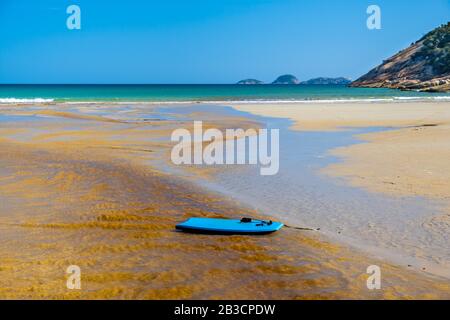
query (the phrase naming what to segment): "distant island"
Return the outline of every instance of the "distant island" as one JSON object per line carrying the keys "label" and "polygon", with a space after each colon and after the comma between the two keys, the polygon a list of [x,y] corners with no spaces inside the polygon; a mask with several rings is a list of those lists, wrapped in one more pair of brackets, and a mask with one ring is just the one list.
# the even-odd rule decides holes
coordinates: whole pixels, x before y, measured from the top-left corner
{"label": "distant island", "polygon": [[[272,82],[271,84],[300,84],[300,82],[294,75],[286,74],[287,75],[282,75]],[[240,80],[235,84],[244,85],[257,85],[264,84],[264,82],[256,79],[249,78],[249,79]]]}
{"label": "distant island", "polygon": [[295,76],[290,74],[285,74],[287,75],[282,75],[278,77],[275,81],[272,82],[272,84],[299,84],[300,82]]}
{"label": "distant island", "polygon": [[[294,75],[286,74],[287,75],[282,75],[272,82],[271,84],[300,84],[300,82]],[[244,85],[257,85],[264,84],[264,82],[256,79],[249,78],[249,79],[240,80],[235,84]]]}
{"label": "distant island", "polygon": [[[321,77],[315,78],[305,81],[300,82],[294,75],[287,74],[280,76],[270,84],[293,84],[298,85],[296,84],[307,85],[347,85],[351,83],[350,79],[342,77],[333,78],[325,77]],[[245,79],[237,82],[236,84],[243,85],[259,85],[264,84],[264,82],[256,79],[248,78],[250,79]]]}
{"label": "distant island", "polygon": [[407,48],[403,50],[386,60],[380,65],[370,71],[352,83],[351,87],[393,88],[405,90],[414,90],[432,92],[446,92],[450,91],[450,21],[430,32]]}
{"label": "distant island", "polygon": [[351,83],[352,82],[350,79],[342,77],[333,78],[321,77],[317,77],[319,78],[314,78],[306,81],[302,81],[300,84],[307,85],[347,85]]}
{"label": "distant island", "polygon": [[235,84],[248,85],[255,85],[264,84],[264,82],[256,79],[246,79],[239,81]]}

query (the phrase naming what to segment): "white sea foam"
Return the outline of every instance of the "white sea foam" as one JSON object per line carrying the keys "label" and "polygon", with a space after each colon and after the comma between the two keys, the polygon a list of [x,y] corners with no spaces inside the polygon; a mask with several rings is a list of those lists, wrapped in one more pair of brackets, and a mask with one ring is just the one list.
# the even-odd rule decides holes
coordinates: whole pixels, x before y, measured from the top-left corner
{"label": "white sea foam", "polygon": [[55,100],[54,99],[34,98],[30,99],[20,98],[0,98],[0,103],[7,104],[26,104],[43,103],[47,103],[52,102]]}
{"label": "white sea foam", "polygon": [[73,101],[63,102],[66,104],[116,104],[120,105],[124,104],[133,105],[146,104],[163,105],[186,104],[192,104],[196,103],[203,104],[290,104],[333,103],[353,103],[364,102],[368,103],[373,102],[384,102],[407,101],[450,101],[450,96],[438,96],[434,97],[400,97],[378,98],[350,98],[328,99],[303,99],[301,100],[297,99],[293,100],[281,99],[269,99],[235,100],[230,99],[218,100],[192,100],[162,101],[116,101]]}
{"label": "white sea foam", "polygon": [[295,104],[348,103],[359,103],[363,102],[367,103],[378,102],[390,102],[413,101],[450,101],[450,95],[448,96],[401,96],[374,98],[375,97],[365,98],[347,98],[325,99],[252,99],[238,100],[234,99],[212,100],[180,100],[170,101],[166,100],[158,101],[153,100],[131,101],[110,100],[88,101],[55,101],[55,99],[34,98],[30,99],[16,98],[0,98],[0,104],[42,104],[55,102],[56,103],[71,105],[84,105],[95,104],[102,105],[106,104],[121,105],[125,104],[132,105],[146,104],[163,105],[186,104],[200,103],[205,104]]}
{"label": "white sea foam", "polygon": [[351,103],[364,102],[368,103],[373,102],[382,102],[405,101],[435,101],[433,100],[442,101],[450,101],[450,96],[439,96],[433,97],[427,96],[429,97],[400,97],[378,98],[350,98],[328,99],[315,99],[293,100],[251,100],[209,101],[204,101],[202,102],[215,103],[223,103],[223,102],[239,104],[283,104],[290,103],[294,104],[303,103],[307,104],[316,103]]}

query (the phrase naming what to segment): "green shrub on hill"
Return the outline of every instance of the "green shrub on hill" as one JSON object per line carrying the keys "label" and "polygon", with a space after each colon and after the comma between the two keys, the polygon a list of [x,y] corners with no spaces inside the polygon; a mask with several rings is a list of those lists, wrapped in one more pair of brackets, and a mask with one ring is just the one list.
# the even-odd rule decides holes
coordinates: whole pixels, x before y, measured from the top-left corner
{"label": "green shrub on hill", "polygon": [[434,71],[440,74],[450,73],[450,22],[446,23],[441,26],[430,32],[420,39],[419,42],[423,40],[423,45],[422,49],[415,54],[413,58],[416,59],[427,59],[427,65],[432,66]]}

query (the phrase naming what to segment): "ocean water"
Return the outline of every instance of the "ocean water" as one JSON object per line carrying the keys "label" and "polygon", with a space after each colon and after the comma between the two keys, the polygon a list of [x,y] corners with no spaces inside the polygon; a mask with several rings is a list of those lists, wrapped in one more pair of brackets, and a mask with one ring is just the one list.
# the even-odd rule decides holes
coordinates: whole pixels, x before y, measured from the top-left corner
{"label": "ocean water", "polygon": [[38,103],[61,102],[99,102],[103,101],[130,102],[184,102],[205,101],[209,102],[220,101],[247,101],[252,102],[277,101],[306,101],[317,100],[321,101],[350,100],[370,100],[435,99],[450,99],[450,93],[425,93],[410,91],[402,91],[390,89],[356,88],[351,88],[341,85],[0,85],[0,103]]}

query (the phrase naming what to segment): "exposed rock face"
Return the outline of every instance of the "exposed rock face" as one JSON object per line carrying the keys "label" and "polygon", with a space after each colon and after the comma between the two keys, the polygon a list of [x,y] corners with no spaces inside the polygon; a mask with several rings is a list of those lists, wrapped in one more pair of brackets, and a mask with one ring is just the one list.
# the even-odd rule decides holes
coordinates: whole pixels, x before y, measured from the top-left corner
{"label": "exposed rock face", "polygon": [[278,77],[272,84],[299,84],[300,82],[295,76],[288,74],[287,75],[283,75]]}
{"label": "exposed rock face", "polygon": [[356,87],[378,87],[395,88],[405,90],[413,90],[443,92],[448,92],[450,89],[450,21],[448,23],[439,27],[427,34],[415,43],[386,60],[379,66],[373,69],[352,83],[351,86]]}
{"label": "exposed rock face", "polygon": [[246,79],[242,80],[236,83],[238,84],[247,85],[251,85],[264,84],[264,82],[259,80],[253,79]]}
{"label": "exposed rock face", "polygon": [[315,78],[305,81],[301,82],[301,84],[312,85],[347,85],[351,83],[351,80],[347,78],[342,77],[334,78],[318,77],[320,78]]}

